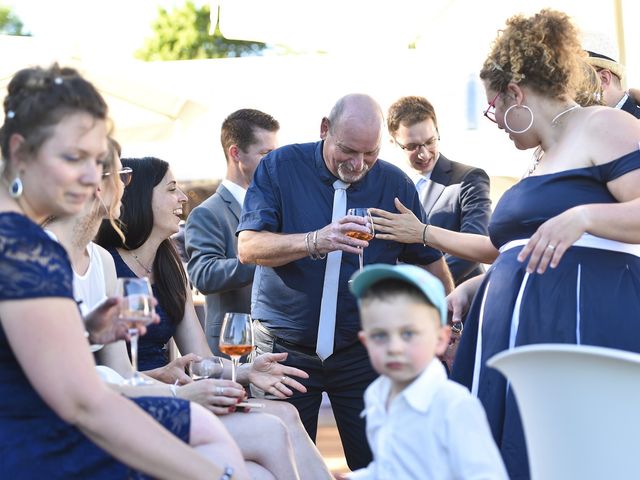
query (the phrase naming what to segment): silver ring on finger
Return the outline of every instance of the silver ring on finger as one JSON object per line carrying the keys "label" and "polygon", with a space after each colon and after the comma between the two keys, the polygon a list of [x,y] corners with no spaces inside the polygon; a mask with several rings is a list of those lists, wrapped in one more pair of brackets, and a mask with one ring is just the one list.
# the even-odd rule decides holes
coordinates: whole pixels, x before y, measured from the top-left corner
{"label": "silver ring on finger", "polygon": [[218,386],[217,386],[215,390],[215,394],[218,396],[224,396],[224,387]]}
{"label": "silver ring on finger", "polygon": [[281,379],[281,383],[285,384],[285,380],[288,378],[285,376],[284,375]]}
{"label": "silver ring on finger", "polygon": [[552,250],[553,252],[556,248],[556,246],[551,244],[549,244],[548,243],[547,248]]}

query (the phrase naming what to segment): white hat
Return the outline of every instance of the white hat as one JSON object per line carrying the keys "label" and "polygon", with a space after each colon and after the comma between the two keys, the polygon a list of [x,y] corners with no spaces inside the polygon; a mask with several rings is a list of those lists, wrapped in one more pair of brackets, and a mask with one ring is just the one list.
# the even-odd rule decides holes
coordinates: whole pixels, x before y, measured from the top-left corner
{"label": "white hat", "polygon": [[600,32],[590,32],[584,34],[583,47],[588,54],[587,62],[597,69],[606,69],[610,71],[618,77],[622,81],[625,75],[625,66],[618,62],[619,56],[618,49],[610,36],[608,36]]}

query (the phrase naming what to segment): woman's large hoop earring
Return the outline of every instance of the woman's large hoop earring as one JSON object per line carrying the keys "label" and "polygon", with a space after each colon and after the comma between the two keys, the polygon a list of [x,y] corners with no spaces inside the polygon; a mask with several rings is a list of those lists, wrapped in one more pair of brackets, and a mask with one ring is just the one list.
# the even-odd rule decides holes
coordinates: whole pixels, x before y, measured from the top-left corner
{"label": "woman's large hoop earring", "polygon": [[16,199],[20,197],[23,193],[23,184],[18,174],[11,183],[9,187],[9,193],[12,198]]}
{"label": "woman's large hoop earring", "polygon": [[[513,133],[520,134],[525,132],[529,130],[532,125],[534,120],[534,116],[532,110],[526,105],[520,105],[514,104],[509,107],[505,112],[504,117],[504,122],[507,129]],[[530,113],[531,117],[530,122],[527,127],[519,131],[515,130],[508,125],[507,117],[509,112],[515,107],[519,107],[524,108]]]}

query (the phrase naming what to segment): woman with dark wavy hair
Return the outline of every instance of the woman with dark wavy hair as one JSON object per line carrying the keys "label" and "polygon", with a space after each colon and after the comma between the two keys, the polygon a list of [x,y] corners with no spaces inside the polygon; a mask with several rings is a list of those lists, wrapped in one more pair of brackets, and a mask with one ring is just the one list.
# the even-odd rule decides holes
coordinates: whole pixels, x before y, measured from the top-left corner
{"label": "woman with dark wavy hair", "polygon": [[[186,195],[179,189],[167,163],[157,158],[148,157],[139,159],[122,158],[122,166],[134,169],[135,173],[130,184],[124,191],[120,221],[126,240],[122,238],[109,222],[103,222],[95,241],[113,255],[119,277],[136,276],[150,278],[154,293],[159,302],[157,310],[161,318],[160,324],[148,329],[147,334],[139,339],[139,367],[141,371],[150,370],[162,367],[168,363],[168,354],[164,347],[170,338],[176,335],[190,347],[185,353],[199,351],[190,334],[189,317],[183,324],[188,288],[188,282],[178,254],[169,237],[177,228],[183,206],[187,199]],[[157,379],[169,382],[171,377]]]}
{"label": "woman with dark wavy hair", "polygon": [[[141,370],[159,369],[170,361],[164,345],[173,337],[180,352],[207,357],[212,355],[203,330],[195,312],[185,271],[170,237],[178,231],[182,209],[187,197],[180,189],[167,162],[153,157],[121,159],[123,167],[130,167],[134,172],[131,182],[124,191],[120,221],[125,237],[124,241],[109,222],[104,221],[95,241],[108,250],[114,258],[118,277],[148,277],[159,303],[156,309],[161,318],[160,324],[148,326],[147,335],[140,337],[138,360]],[[236,410],[235,405],[247,396],[242,384],[252,383],[260,388],[282,398],[292,394],[292,389],[304,391],[304,387],[290,376],[307,377],[306,372],[278,363],[286,358],[286,354],[266,354],[258,356],[252,363],[242,365],[238,370],[238,384],[227,380],[208,380],[211,388],[194,399],[219,416],[231,432],[242,436],[241,449],[247,459],[259,452],[264,453],[264,448],[251,446],[263,442],[259,437],[247,438],[246,433],[264,431],[264,417],[252,419],[243,415],[225,415]],[[286,425],[285,436],[290,437],[297,470],[302,478],[326,478],[330,476],[317,450],[306,433],[295,408],[288,403],[264,400],[265,413],[276,415]],[[182,396],[182,390],[192,389],[191,380],[185,373],[179,362],[177,367],[164,370],[167,375],[154,377],[172,385],[175,381],[184,386],[176,389],[178,397]],[[259,462],[280,478],[296,478],[294,474],[282,470],[291,466],[283,450],[282,455],[274,456],[267,462]],[[108,358],[103,357],[107,365],[118,371],[126,371],[131,368],[126,358],[115,354]],[[225,378],[230,377],[230,362],[225,360]],[[287,386],[281,386],[284,378]]]}

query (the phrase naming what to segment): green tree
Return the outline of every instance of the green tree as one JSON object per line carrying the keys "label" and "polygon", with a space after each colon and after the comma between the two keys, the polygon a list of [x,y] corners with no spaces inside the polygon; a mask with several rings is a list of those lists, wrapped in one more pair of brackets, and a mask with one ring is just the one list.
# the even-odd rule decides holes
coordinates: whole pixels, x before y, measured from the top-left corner
{"label": "green tree", "polygon": [[176,60],[237,57],[251,55],[259,55],[267,47],[264,43],[224,39],[217,24],[213,35],[209,35],[210,17],[210,6],[206,4],[199,8],[191,1],[187,1],[182,8],[175,8],[170,12],[163,8],[158,8],[158,16],[152,25],[154,36],[145,40],[145,46],[137,51],[135,57],[148,61],[159,60]]}
{"label": "green tree", "polygon": [[23,31],[24,25],[17,15],[14,14],[9,7],[3,6],[0,5],[0,34],[14,35],[23,36],[31,36],[28,32]]}

